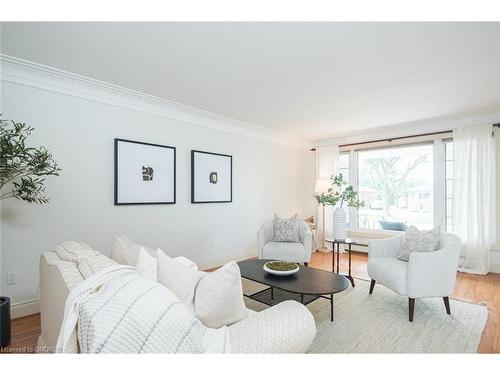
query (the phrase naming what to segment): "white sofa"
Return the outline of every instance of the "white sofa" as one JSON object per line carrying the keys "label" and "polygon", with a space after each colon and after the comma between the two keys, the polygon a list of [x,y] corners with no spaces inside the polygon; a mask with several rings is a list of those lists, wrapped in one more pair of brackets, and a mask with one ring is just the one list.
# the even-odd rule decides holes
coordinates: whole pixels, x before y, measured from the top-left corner
{"label": "white sofa", "polygon": [[258,250],[259,258],[264,259],[280,260],[290,262],[303,263],[307,265],[311,258],[312,250],[312,234],[309,225],[302,221],[299,221],[299,232],[300,242],[273,242],[273,221],[272,219],[265,222],[260,228],[257,235]]}
{"label": "white sofa", "polygon": [[[316,334],[316,328],[313,316],[306,307],[294,301],[287,301],[258,313],[250,310],[247,318],[228,327],[231,353],[306,353]],[[38,341],[39,351],[44,352],[54,350],[64,316],[64,306],[71,289],[90,276],[104,267],[117,263],[103,255],[87,254],[94,257],[92,262],[85,262],[85,270],[79,260],[61,259],[56,252],[50,251],[41,255],[40,262],[40,296],[41,334]]]}
{"label": "white sofa", "polygon": [[408,262],[400,260],[396,257],[404,239],[404,234],[386,239],[369,240],[368,273],[371,279],[370,294],[372,294],[376,281],[399,294],[409,297],[409,322],[413,321],[415,298],[442,297],[448,314],[451,314],[448,296],[454,291],[460,250],[460,240],[455,234],[441,232],[438,251],[430,252],[411,253]]}

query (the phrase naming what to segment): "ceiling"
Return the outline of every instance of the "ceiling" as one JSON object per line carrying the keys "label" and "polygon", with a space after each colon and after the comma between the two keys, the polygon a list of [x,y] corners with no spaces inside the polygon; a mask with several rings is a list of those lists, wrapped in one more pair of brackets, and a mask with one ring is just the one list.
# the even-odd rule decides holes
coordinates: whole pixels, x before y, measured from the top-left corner
{"label": "ceiling", "polygon": [[264,127],[306,140],[314,140],[366,129],[500,106],[500,23],[55,23],[2,23],[1,44],[2,53],[61,69]]}

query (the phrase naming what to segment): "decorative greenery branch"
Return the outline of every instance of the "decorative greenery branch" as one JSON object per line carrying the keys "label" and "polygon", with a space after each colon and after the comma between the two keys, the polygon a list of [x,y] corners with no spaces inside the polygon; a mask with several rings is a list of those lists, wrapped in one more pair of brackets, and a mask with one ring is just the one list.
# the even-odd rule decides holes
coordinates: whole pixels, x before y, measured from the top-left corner
{"label": "decorative greenery branch", "polygon": [[348,207],[359,208],[365,206],[365,202],[358,199],[358,193],[354,191],[353,186],[344,181],[342,173],[338,175],[330,177],[331,182],[331,186],[326,193],[322,193],[314,196],[319,204],[335,206],[339,204],[341,208],[345,203]]}
{"label": "decorative greenery branch", "polygon": [[42,147],[36,148],[27,146],[26,141],[33,131],[34,128],[23,123],[17,123],[12,120],[0,119],[0,200],[11,198],[23,200],[29,203],[48,203],[49,199],[45,195],[45,176],[58,176],[60,169],[50,153],[46,148]]}

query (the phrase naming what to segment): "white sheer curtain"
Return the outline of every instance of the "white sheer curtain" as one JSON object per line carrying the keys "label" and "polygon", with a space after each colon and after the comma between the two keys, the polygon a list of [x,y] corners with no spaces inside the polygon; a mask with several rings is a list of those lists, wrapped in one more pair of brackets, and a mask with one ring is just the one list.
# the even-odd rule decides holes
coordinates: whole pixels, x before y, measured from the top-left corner
{"label": "white sheer curtain", "polygon": [[453,181],[452,227],[454,233],[458,235],[462,242],[462,248],[459,266],[459,271],[470,273],[485,274],[489,271],[491,246],[495,241],[496,206],[495,202],[496,186],[496,174],[495,165],[496,161],[494,140],[492,136],[493,128],[492,124],[460,128],[453,131],[454,146],[453,155]]}
{"label": "white sheer curtain", "polygon": [[[338,146],[329,146],[316,149],[316,180],[322,180],[329,179],[331,176],[336,174],[338,170]],[[333,209],[330,205],[325,207],[325,233],[323,233],[323,207],[319,204],[317,212],[317,227],[316,231],[317,235],[317,241],[320,248],[323,247],[324,238],[331,237],[333,229]]]}

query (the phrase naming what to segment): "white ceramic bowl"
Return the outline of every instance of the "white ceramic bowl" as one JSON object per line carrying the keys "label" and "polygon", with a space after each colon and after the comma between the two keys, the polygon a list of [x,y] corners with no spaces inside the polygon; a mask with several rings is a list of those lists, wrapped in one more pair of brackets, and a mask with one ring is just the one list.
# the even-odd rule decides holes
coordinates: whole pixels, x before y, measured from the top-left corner
{"label": "white ceramic bowl", "polygon": [[299,271],[299,269],[300,269],[298,265],[297,266],[295,269],[287,271],[281,271],[273,270],[267,267],[267,264],[270,263],[274,263],[272,262],[268,262],[266,263],[264,264],[263,269],[267,272],[274,275],[281,276],[285,276],[293,274]]}

